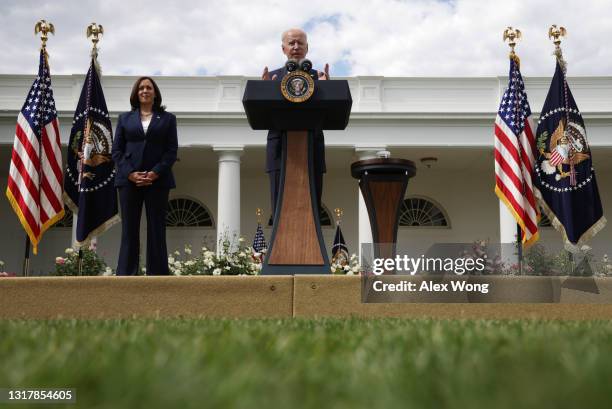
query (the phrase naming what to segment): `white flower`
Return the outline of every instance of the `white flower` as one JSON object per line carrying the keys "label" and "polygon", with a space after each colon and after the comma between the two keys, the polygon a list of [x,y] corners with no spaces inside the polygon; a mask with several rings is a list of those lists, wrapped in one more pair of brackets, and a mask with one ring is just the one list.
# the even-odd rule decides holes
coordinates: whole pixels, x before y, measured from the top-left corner
{"label": "white flower", "polygon": [[239,257],[244,257],[242,258],[246,257],[246,253],[244,252],[240,252],[239,255]]}
{"label": "white flower", "polygon": [[168,258],[168,263],[170,264],[174,264],[175,262],[175,261],[174,257],[170,256]]}
{"label": "white flower", "polygon": [[240,237],[238,241],[240,242],[244,242],[245,241],[244,237]]}
{"label": "white flower", "polygon": [[176,261],[175,263],[174,261],[174,266],[175,268],[179,268],[179,270],[182,266],[181,262],[180,261]]}
{"label": "white flower", "polygon": [[5,263],[1,260],[0,261],[0,267],[4,266]]}
{"label": "white flower", "polygon": [[221,269],[219,268],[217,268],[213,270],[212,274],[215,275],[221,275]]}
{"label": "white flower", "polygon": [[105,270],[102,275],[105,276],[112,276],[113,274],[112,268],[111,268],[107,266],[105,269]]}
{"label": "white flower", "polygon": [[70,248],[66,248],[65,251],[66,254],[72,254],[74,253],[74,249]]}
{"label": "white flower", "polygon": [[177,249],[174,253],[174,255],[179,256],[180,256],[180,253]]}
{"label": "white flower", "polygon": [[186,253],[184,254],[188,254],[191,255],[192,253],[192,251],[190,247],[185,247],[184,252]]}
{"label": "white flower", "polygon": [[593,249],[589,246],[585,244],[585,245],[582,246],[580,250],[583,252],[587,252]]}
{"label": "white flower", "polygon": [[146,267],[144,267],[141,269],[142,273],[145,273],[146,275]]}
{"label": "white flower", "polygon": [[360,269],[358,265],[354,266],[351,270],[351,272],[356,273],[358,273]]}
{"label": "white flower", "polygon": [[195,261],[191,260],[189,260],[185,262],[186,267],[187,266],[191,266],[195,264]]}
{"label": "white flower", "polygon": [[223,268],[227,271],[228,271],[232,268],[230,266],[226,266]]}

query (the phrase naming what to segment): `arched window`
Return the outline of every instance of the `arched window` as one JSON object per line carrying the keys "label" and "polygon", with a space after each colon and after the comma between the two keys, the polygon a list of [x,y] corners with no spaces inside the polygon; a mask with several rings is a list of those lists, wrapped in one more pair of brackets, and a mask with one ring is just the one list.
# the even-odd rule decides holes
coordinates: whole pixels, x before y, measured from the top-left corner
{"label": "arched window", "polygon": [[65,213],[63,218],[53,225],[54,228],[72,228],[73,224],[73,214],[70,209],[66,206],[64,206],[64,209]]}
{"label": "arched window", "polygon": [[[320,223],[322,228],[327,227],[333,227],[333,219],[330,212],[324,204],[322,204],[321,207],[319,215]],[[273,217],[271,215],[268,221],[268,227],[272,226]]]}
{"label": "arched window", "polygon": [[168,210],[166,218],[166,227],[214,227],[214,222],[211,214],[203,204],[193,199],[182,197],[184,198],[175,198],[168,201]]}
{"label": "arched window", "polygon": [[450,228],[449,220],[445,212],[441,206],[433,201],[433,200],[421,197],[408,197],[403,201],[401,208],[399,225],[403,227],[427,227]]}

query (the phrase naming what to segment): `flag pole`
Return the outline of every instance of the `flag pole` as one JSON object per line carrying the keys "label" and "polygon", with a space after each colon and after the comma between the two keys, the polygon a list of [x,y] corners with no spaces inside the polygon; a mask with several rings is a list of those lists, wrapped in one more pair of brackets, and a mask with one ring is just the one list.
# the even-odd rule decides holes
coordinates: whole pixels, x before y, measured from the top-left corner
{"label": "flag pole", "polygon": [[523,257],[522,236],[522,231],[521,227],[517,222],[517,236],[516,234],[517,239],[518,259],[519,276],[523,274]]}
{"label": "flag pole", "polygon": [[31,244],[30,239],[28,234],[26,234],[25,251],[25,252],[22,275],[23,277],[27,277],[29,276],[30,256],[30,246]]}
{"label": "flag pole", "polygon": [[[79,162],[79,169],[78,188],[81,189],[81,183],[83,176],[83,172],[85,161],[89,159],[89,151],[85,153],[85,149],[84,145],[91,145],[91,129],[92,121],[89,115],[91,86],[89,83],[87,93],[87,100],[85,114],[85,128],[79,152],[80,159]],[[99,65],[97,60],[98,54],[97,44],[99,41],[99,36],[103,35],[104,31],[103,26],[93,22],[86,27],[86,36],[87,38],[91,37],[92,45],[91,56],[93,63],[93,69],[99,70]],[[79,247],[77,262],[79,276],[83,275],[83,251],[81,245]],[[95,237],[91,239],[95,241]]]}
{"label": "flag pole", "polygon": [[[521,31],[512,27],[508,27],[503,34],[503,40],[509,40],[508,44],[511,49],[509,57],[520,69],[520,60],[515,51],[516,43],[517,40],[522,38],[522,35]],[[523,275],[523,246],[522,244],[523,234],[521,226],[517,222],[517,230],[516,239],[517,247],[518,271],[519,275]],[[524,178],[521,178],[522,184],[522,194],[524,194],[526,190],[525,182]],[[519,142],[518,146],[519,154],[519,158],[523,158],[522,150],[522,146]],[[519,106],[519,101],[517,97],[514,108],[515,114],[518,110]]]}
{"label": "flag pole", "polygon": [[[48,54],[46,48],[46,43],[48,39],[48,33],[54,34],[55,32],[54,25],[43,19],[36,23],[34,31],[36,35],[41,32],[41,51],[43,54],[44,61],[47,69],[49,69]],[[26,234],[26,245],[23,271],[24,277],[29,276],[30,258],[29,260],[30,252],[30,247],[31,243],[29,235]],[[38,157],[42,159],[42,143],[39,143],[38,150]],[[41,175],[39,169],[39,180],[38,191],[41,191]],[[36,244],[33,252],[36,254]],[[46,97],[46,92],[42,94]],[[38,204],[40,210],[40,201]]]}

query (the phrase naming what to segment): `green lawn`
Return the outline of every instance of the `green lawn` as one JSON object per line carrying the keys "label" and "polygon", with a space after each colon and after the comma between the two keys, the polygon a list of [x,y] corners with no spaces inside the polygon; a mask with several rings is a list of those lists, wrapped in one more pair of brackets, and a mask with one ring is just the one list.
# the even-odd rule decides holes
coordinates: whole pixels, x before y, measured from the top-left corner
{"label": "green lawn", "polygon": [[[388,407],[425,408],[612,408],[612,322],[453,320],[348,319],[302,320],[179,320],[41,321],[0,321],[0,387],[72,387],[77,389],[77,404],[66,407],[101,408],[250,408],[383,408]],[[0,405],[24,409],[27,405]],[[54,405],[35,405],[39,408]]]}

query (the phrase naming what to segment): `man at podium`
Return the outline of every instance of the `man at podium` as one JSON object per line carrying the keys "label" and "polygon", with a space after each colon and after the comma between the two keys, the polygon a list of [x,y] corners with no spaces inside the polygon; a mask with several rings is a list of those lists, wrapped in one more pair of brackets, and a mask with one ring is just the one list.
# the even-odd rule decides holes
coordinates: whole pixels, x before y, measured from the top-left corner
{"label": "man at podium", "polygon": [[[279,187],[282,157],[282,131],[270,130],[267,135],[266,160],[266,173],[268,173],[270,183],[272,215],[275,213]],[[297,28],[293,28],[286,31],[282,34],[282,50],[286,57],[299,62],[306,57],[308,50],[307,34],[302,30]],[[314,139],[314,153],[313,157],[314,173],[314,177],[317,199],[317,203],[320,211],[322,193],[323,175],[326,171],[324,144],[324,136],[322,131],[316,131]],[[262,77],[263,80],[267,80],[280,81],[288,72],[285,67],[268,72],[268,67],[265,67]],[[314,80],[325,80],[329,79],[329,65],[325,64],[324,72],[319,72],[313,69],[309,71]]]}

